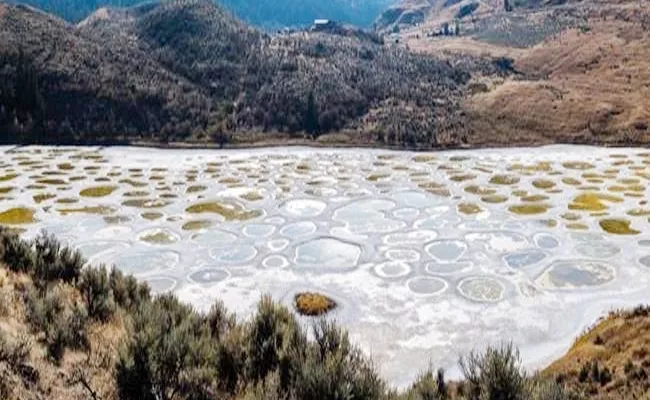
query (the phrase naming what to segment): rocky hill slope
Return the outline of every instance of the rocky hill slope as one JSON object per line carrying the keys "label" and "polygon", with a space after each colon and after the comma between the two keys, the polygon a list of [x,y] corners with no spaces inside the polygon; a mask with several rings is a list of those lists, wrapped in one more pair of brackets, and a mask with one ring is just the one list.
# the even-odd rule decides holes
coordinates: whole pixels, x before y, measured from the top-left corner
{"label": "rocky hill slope", "polygon": [[[491,131],[491,136],[474,135],[470,141],[478,147],[507,141],[520,144],[566,142],[620,145],[646,143],[650,140],[650,103],[643,100],[650,96],[650,5],[644,2],[624,0],[585,0],[581,1],[511,1],[511,11],[504,9],[504,2],[476,2],[479,6],[461,17],[460,9],[471,2],[430,2],[423,22],[419,26],[401,24],[399,38],[413,51],[441,56],[457,56],[463,54],[504,56],[512,59],[512,67],[518,72],[505,79],[480,79],[473,82],[474,94],[467,97],[463,103],[471,123],[472,132]],[[459,28],[459,35],[439,35],[445,25]]]}
{"label": "rocky hill slope", "polygon": [[28,140],[58,142],[121,141],[145,140],[159,142],[175,141],[240,140],[276,135],[318,136],[323,133],[349,131],[372,140],[428,146],[435,144],[460,144],[464,139],[466,122],[458,103],[473,72],[498,73],[499,67],[489,59],[464,57],[458,60],[441,60],[432,56],[414,54],[398,47],[386,45],[376,36],[341,33],[302,32],[271,36],[255,30],[208,1],[189,0],[145,5],[127,9],[101,9],[75,27],[55,17],[23,6],[0,5],[0,127],[3,141]]}

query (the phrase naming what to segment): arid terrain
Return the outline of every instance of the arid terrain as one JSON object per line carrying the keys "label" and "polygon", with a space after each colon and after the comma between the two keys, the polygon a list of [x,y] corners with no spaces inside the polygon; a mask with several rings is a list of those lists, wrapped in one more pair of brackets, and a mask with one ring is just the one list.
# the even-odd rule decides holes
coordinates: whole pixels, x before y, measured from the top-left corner
{"label": "arid terrain", "polygon": [[[570,2],[561,6],[543,5],[531,8],[517,7],[510,13],[502,9],[502,2],[482,2],[474,15],[456,19],[456,14],[465,1],[444,9],[438,1],[428,8],[427,18],[418,26],[405,26],[397,36],[413,51],[448,56],[461,54],[486,55],[512,58],[515,73],[506,79],[477,78],[472,84],[477,90],[464,101],[471,125],[469,141],[473,146],[488,146],[507,143],[520,144],[562,142],[592,143],[616,145],[647,142],[650,134],[650,9],[647,3],[621,0]],[[426,37],[446,23],[452,25],[458,21],[461,36],[446,36]]]}

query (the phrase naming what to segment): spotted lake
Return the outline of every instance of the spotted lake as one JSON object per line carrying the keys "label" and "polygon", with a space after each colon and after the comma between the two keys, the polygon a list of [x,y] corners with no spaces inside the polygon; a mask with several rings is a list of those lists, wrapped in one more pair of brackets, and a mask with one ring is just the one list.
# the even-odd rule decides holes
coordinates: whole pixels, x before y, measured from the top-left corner
{"label": "spotted lake", "polygon": [[542,366],[566,350],[578,334],[606,311],[647,302],[650,284],[650,209],[647,185],[650,179],[650,153],[639,149],[610,149],[570,146],[536,148],[424,153],[363,150],[267,149],[239,151],[164,150],[131,148],[95,148],[1,147],[0,223],[13,225],[29,238],[44,229],[83,252],[92,263],[108,263],[149,282],[155,292],[171,291],[203,311],[218,297],[241,317],[247,315],[265,292],[291,307],[295,293],[306,290],[326,293],[341,305],[330,316],[349,329],[352,339],[371,355],[387,380],[401,386],[429,364],[449,368],[453,376],[458,355],[490,343],[511,340],[519,346],[528,367]]}

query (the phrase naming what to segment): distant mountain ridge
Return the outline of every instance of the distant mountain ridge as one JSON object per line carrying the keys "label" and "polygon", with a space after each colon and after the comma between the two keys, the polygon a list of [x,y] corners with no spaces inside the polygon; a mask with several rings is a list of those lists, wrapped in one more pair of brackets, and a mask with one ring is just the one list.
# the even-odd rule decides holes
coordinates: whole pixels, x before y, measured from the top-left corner
{"label": "distant mountain ridge", "polygon": [[[321,18],[330,19],[352,24],[361,27],[371,27],[372,23],[381,12],[392,4],[394,0],[247,0],[214,0],[229,10],[239,18],[260,27],[267,29],[276,29],[286,27],[301,27],[311,24],[314,19]],[[12,0],[16,3],[24,3],[54,14],[70,22],[78,22],[84,19],[97,9],[104,7],[127,7],[148,2],[150,0]]]}

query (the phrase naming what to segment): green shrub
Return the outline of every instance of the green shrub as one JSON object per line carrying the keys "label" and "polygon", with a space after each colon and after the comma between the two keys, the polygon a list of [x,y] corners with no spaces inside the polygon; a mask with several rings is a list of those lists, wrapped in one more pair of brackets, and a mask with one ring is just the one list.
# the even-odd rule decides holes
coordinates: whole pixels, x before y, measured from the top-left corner
{"label": "green shrub", "polygon": [[35,284],[44,291],[47,287],[48,283],[60,280],[69,283],[76,281],[85,262],[84,258],[80,252],[73,250],[69,247],[62,247],[59,241],[52,235],[45,233],[41,233],[34,241],[34,274]]}
{"label": "green shrub", "polygon": [[115,303],[119,306],[130,311],[134,311],[139,307],[142,302],[150,300],[150,290],[146,283],[138,283],[135,277],[130,275],[125,277],[121,271],[114,267],[113,268],[109,277],[109,282]]}
{"label": "green shrub", "polygon": [[467,358],[461,358],[460,363],[461,370],[466,380],[468,400],[514,400],[527,399],[528,394],[525,375],[522,371],[518,350],[516,350],[511,343],[497,347],[489,347],[484,354],[471,353]]}
{"label": "green shrub", "polygon": [[29,242],[20,239],[18,235],[9,231],[0,225],[0,258],[9,269],[16,272],[22,272],[26,273],[31,271],[33,267],[33,251]]}
{"label": "green shrub", "polygon": [[112,316],[115,310],[115,305],[108,274],[106,267],[103,265],[99,267],[86,268],[82,272],[77,286],[85,302],[86,308],[90,317],[105,322]]}
{"label": "green shrub", "polygon": [[257,310],[250,323],[247,348],[247,377],[249,382],[256,383],[264,380],[270,372],[278,371],[281,388],[287,390],[291,382],[291,378],[296,372],[302,353],[306,347],[306,339],[297,322],[294,315],[287,308],[273,302],[270,297],[264,295],[258,305]]}
{"label": "green shrub", "polygon": [[62,286],[58,285],[44,293],[31,288],[27,293],[26,299],[27,309],[27,319],[34,333],[42,333],[49,355],[53,361],[58,363],[61,359],[66,348],[88,348],[88,340],[86,331],[88,315],[83,305],[70,301],[63,291]]}
{"label": "green shrub", "polygon": [[216,389],[216,342],[211,339],[204,320],[189,307],[182,304],[172,295],[163,295],[150,302],[143,302],[133,316],[133,330],[128,341],[122,349],[116,367],[116,380],[120,399],[164,400],[174,398],[195,399],[207,399],[212,397]]}
{"label": "green shrub", "polygon": [[221,301],[216,301],[211,308],[206,317],[208,326],[210,330],[211,337],[218,341],[223,337],[235,326],[236,322],[234,315],[230,314]]}
{"label": "green shrub", "polygon": [[235,325],[229,331],[220,341],[217,349],[217,369],[219,376],[219,389],[223,392],[233,394],[238,390],[239,386],[245,386],[246,378],[245,374],[246,370],[247,355],[248,332],[245,326],[241,325]]}
{"label": "green shrub", "polygon": [[405,397],[409,400],[444,400],[449,398],[448,390],[444,378],[444,371],[440,368],[435,375],[430,368],[427,372],[421,375],[407,392]]}
{"label": "green shrub", "polygon": [[376,399],[383,397],[386,389],[384,384],[375,372],[373,366],[358,349],[350,343],[347,333],[337,327],[334,323],[321,320],[313,326],[314,342],[309,343],[309,347],[305,359],[297,370],[298,375],[293,390],[297,399],[313,400]]}

